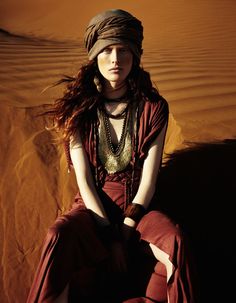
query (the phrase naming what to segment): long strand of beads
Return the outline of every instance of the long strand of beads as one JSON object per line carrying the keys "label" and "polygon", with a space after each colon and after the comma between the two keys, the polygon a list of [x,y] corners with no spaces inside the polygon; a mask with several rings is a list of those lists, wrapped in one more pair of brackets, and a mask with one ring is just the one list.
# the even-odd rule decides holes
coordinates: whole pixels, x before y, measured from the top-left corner
{"label": "long strand of beads", "polygon": [[114,148],[114,146],[112,142],[111,132],[110,131],[109,122],[108,118],[104,112],[103,115],[103,116],[105,128],[106,134],[107,142],[109,146],[109,147],[113,154],[118,155],[120,155],[119,154],[121,150],[126,133],[127,127],[127,123],[128,111],[126,111],[124,118],[122,129],[121,137],[116,148]]}

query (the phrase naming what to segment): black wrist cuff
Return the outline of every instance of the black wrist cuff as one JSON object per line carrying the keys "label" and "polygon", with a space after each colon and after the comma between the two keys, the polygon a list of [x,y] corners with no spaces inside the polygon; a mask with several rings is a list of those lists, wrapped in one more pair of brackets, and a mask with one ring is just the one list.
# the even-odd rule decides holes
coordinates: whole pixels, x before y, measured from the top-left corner
{"label": "black wrist cuff", "polygon": [[131,218],[133,220],[137,223],[139,223],[139,222],[143,216],[144,216],[146,212],[145,208],[141,204],[135,203],[130,203],[124,213],[125,217]]}

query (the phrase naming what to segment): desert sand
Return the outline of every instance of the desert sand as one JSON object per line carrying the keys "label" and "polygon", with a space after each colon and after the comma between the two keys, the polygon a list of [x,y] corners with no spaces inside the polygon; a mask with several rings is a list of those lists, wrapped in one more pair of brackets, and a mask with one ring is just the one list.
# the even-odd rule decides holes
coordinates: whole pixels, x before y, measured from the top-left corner
{"label": "desert sand", "polygon": [[202,1],[186,0],[107,1],[45,0],[7,0],[0,3],[0,108],[1,112],[0,127],[0,166],[1,170],[0,195],[0,303],[24,303],[26,299],[40,255],[43,241],[47,229],[54,221],[56,217],[69,209],[77,190],[73,172],[68,174],[64,152],[62,148],[55,143],[56,134],[45,129],[47,123],[46,118],[36,116],[48,104],[63,93],[63,86],[44,90],[64,74],[73,75],[87,59],[83,43],[83,33],[88,22],[93,15],[105,9],[114,8],[121,8],[129,11],[142,20],[144,27],[144,36],[142,65],[151,75],[161,94],[167,99],[170,109],[170,121],[166,140],[163,170],[160,176],[160,202],[166,210],[176,218],[189,234],[198,266],[201,302],[225,302],[232,301],[230,292],[233,288],[233,281],[230,276],[235,269],[234,249],[235,241],[233,207],[236,191],[235,161],[236,141],[236,2],[215,0]]}

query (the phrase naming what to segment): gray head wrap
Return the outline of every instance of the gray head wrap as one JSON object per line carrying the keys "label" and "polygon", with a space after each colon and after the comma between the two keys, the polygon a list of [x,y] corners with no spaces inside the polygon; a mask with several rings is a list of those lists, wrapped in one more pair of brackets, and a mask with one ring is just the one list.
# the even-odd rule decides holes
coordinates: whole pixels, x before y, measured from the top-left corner
{"label": "gray head wrap", "polygon": [[91,60],[95,58],[103,49],[110,45],[120,43],[125,44],[130,48],[134,55],[139,61],[142,53],[143,27],[141,22],[136,18],[129,13],[123,10],[117,9],[112,10],[108,10],[101,13],[92,18],[86,30],[84,38],[85,46],[88,52],[89,59]]}

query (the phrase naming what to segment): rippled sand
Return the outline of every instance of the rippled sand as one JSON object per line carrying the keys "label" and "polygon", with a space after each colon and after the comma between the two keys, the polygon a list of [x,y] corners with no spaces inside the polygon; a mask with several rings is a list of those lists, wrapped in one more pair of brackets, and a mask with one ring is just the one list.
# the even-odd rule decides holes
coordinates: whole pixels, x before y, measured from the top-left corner
{"label": "rippled sand", "polygon": [[[36,115],[43,109],[44,104],[50,103],[63,92],[63,87],[44,90],[64,74],[73,75],[82,63],[86,61],[86,54],[83,48],[82,31],[90,17],[107,6],[105,2],[91,10],[82,11],[81,5],[73,1],[69,11],[65,10],[66,4],[59,4],[57,12],[53,11],[54,1],[50,1],[47,8],[36,5],[37,11],[32,9],[32,4],[24,0],[25,8],[18,12],[4,6],[5,14],[0,23],[1,28],[0,35],[0,106],[1,110],[0,129],[1,188],[0,227],[0,253],[2,266],[0,270],[0,302],[21,303],[25,301],[39,257],[41,246],[46,230],[59,213],[63,213],[69,206],[76,191],[76,186],[73,173],[68,176],[63,150],[54,143],[56,135],[45,130],[46,120]],[[142,63],[145,69],[149,71],[160,92],[168,100],[171,112],[165,151],[169,153],[186,148],[189,142],[207,143],[236,138],[236,39],[235,33],[236,23],[236,3],[232,1],[189,1],[150,1],[137,5],[132,0],[123,5],[115,1],[114,6],[128,9],[142,19],[145,29],[144,52]],[[81,9],[72,18],[68,17],[75,5]],[[27,4],[31,13],[27,13]]]}

